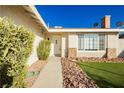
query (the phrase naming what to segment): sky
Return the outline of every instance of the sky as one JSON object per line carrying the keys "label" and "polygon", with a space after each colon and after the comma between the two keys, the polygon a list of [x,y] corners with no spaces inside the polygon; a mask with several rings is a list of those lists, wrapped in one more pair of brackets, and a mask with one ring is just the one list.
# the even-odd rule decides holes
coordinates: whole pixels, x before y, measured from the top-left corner
{"label": "sky", "polygon": [[93,28],[93,24],[97,22],[99,23],[99,27],[100,29],[101,22],[101,18],[102,18],[106,15],[111,15],[111,28],[116,28],[116,22],[120,21],[124,22],[124,4],[123,6],[119,6],[115,5],[117,6],[107,5],[109,6],[96,5],[92,6],[94,5],[37,5],[35,6],[43,19],[45,22],[47,26],[48,24],[50,28],[53,28],[55,26],[62,26],[64,28]]}

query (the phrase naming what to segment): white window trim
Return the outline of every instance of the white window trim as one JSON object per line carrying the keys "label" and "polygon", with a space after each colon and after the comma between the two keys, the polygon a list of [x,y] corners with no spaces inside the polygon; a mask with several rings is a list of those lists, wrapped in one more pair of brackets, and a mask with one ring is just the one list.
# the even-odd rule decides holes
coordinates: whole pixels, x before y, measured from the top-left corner
{"label": "white window trim", "polygon": [[[78,43],[77,52],[102,52],[106,51],[107,45],[107,35],[105,34],[104,33],[105,37],[105,49],[103,50],[98,50],[100,49],[96,50],[92,51],[93,50],[87,50],[87,51],[84,49],[79,49],[79,36],[78,39]],[[99,43],[98,41],[97,48],[99,48]],[[86,35],[84,34],[78,34],[78,36],[81,35]],[[98,39],[97,40],[99,41],[99,36],[97,37]],[[98,35],[99,35],[99,34],[98,33]]]}

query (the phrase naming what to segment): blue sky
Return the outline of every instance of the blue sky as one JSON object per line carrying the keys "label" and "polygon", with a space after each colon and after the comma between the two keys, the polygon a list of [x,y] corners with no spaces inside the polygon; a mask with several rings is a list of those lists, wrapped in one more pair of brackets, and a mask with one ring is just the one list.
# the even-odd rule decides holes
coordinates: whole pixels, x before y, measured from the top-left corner
{"label": "blue sky", "polygon": [[36,5],[36,7],[38,11],[47,25],[49,23],[50,28],[51,27],[58,26],[63,26],[65,28],[91,28],[93,27],[93,23],[98,22],[100,27],[100,21],[103,16],[104,18],[104,15],[111,15],[111,28],[116,28],[116,27],[115,23],[119,21],[120,21],[124,22],[124,6],[110,6],[112,5],[104,6],[100,6],[102,5],[96,6],[98,5],[93,6],[89,5],[90,6],[86,5],[57,5],[59,6],[55,5]]}

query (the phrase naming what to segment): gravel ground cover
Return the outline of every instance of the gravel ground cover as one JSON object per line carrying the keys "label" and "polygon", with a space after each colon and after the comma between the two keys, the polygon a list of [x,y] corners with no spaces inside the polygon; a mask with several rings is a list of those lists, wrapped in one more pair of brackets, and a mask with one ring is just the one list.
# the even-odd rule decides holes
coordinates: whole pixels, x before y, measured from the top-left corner
{"label": "gravel ground cover", "polygon": [[105,58],[101,58],[95,57],[97,58],[93,57],[81,57],[77,58],[69,58],[69,60],[77,60],[83,62],[100,62],[107,63],[105,62],[110,63],[108,62],[117,63],[124,63],[124,58],[110,58],[112,59]]}
{"label": "gravel ground cover", "polygon": [[[73,88],[74,87],[74,88],[78,88],[81,87],[81,88],[94,88],[94,87],[99,87],[100,86],[100,87],[105,87],[106,86],[106,87],[119,87],[119,84],[121,85],[121,88],[123,84],[119,83],[118,82],[115,84],[115,83],[112,83],[111,86],[110,85],[109,83],[110,83],[110,81],[112,81],[112,79],[109,80],[109,78],[106,76],[109,75],[109,77],[111,76],[112,78],[114,78],[114,79],[113,79],[114,81],[118,81],[118,79],[116,79],[116,77],[114,78],[113,74],[112,75],[110,75],[111,73],[109,73],[110,71],[107,72],[104,72],[104,73],[109,73],[109,74],[106,75],[103,75],[104,76],[104,78],[107,78],[106,80],[109,80],[109,83],[106,83],[106,82],[108,82],[108,81],[103,82],[103,80],[101,82],[105,83],[105,84],[99,83],[98,81],[96,81],[97,78],[94,79],[93,77],[93,75],[89,75],[87,73],[89,71],[89,67],[87,71],[85,71],[86,68],[83,68],[83,66],[82,67],[79,67],[80,65],[79,64],[84,64],[85,63],[85,64],[89,64],[90,63],[91,64],[92,63],[92,65],[90,66],[97,64],[99,65],[99,63],[103,63],[103,64],[108,65],[106,63],[107,63],[111,65],[112,64],[112,67],[111,66],[106,66],[104,67],[102,66],[102,68],[105,68],[105,69],[108,68],[108,70],[111,70],[111,68],[112,68],[113,70],[112,71],[114,71],[117,72],[115,68],[113,69],[113,65],[116,66],[116,62],[118,65],[121,65],[122,64],[123,65],[124,62],[124,58],[112,58],[112,59],[108,59],[108,58],[94,58],[94,57],[63,58],[61,59],[61,64],[62,64],[62,73],[63,73],[63,87],[65,87],[65,88]],[[90,70],[91,72],[93,72],[93,71],[95,72],[95,74],[100,74],[101,75],[102,72],[98,71],[99,73],[96,73],[95,70]],[[120,80],[122,83],[123,79],[120,78]],[[96,66],[100,68],[100,66]],[[121,69],[121,68],[118,68],[118,69]],[[121,73],[122,71],[119,71]],[[97,83],[98,85],[95,84]],[[101,66],[102,64],[100,64]],[[101,80],[99,79],[99,81]],[[101,86],[100,84],[102,84]],[[90,73],[93,74],[93,73]],[[76,62],[78,62],[76,63]],[[93,63],[93,62],[95,62]],[[124,67],[122,66],[122,67]],[[93,78],[91,79],[91,78]],[[115,64],[115,65],[114,64]],[[111,68],[110,67],[111,67]],[[119,76],[118,76],[119,77]],[[121,77],[121,76],[120,76]],[[109,84],[109,85],[108,84]],[[113,84],[113,85],[112,85]],[[98,85],[99,85],[99,86]]]}
{"label": "gravel ground cover", "polygon": [[63,81],[63,87],[66,88],[96,88],[97,86],[94,81],[85,74],[75,62],[71,61],[69,60],[71,59],[63,58],[61,60],[62,67]]}

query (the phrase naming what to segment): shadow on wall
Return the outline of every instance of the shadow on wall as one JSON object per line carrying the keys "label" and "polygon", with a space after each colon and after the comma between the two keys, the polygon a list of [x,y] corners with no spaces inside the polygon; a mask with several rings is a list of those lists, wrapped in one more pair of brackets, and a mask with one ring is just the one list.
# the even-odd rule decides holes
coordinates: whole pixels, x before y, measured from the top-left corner
{"label": "shadow on wall", "polygon": [[117,56],[120,58],[124,58],[124,50]]}
{"label": "shadow on wall", "polygon": [[107,53],[106,53],[101,57],[103,58],[107,58]]}

